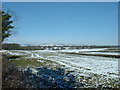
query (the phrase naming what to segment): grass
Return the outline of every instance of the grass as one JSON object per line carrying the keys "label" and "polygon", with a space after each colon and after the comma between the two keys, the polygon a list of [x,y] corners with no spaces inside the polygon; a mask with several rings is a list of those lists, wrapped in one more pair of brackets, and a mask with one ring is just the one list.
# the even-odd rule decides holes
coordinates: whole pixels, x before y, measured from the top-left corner
{"label": "grass", "polygon": [[[12,60],[13,63],[20,67],[25,68],[28,66],[31,67],[36,67],[45,66],[49,66],[47,67],[52,66],[52,67],[55,65],[51,64],[56,62],[48,60],[47,59],[39,58],[40,59],[34,58],[28,58],[20,57],[22,58],[17,58]],[[93,74],[93,75],[88,76],[90,77],[83,76],[79,76],[80,80],[80,83],[81,81],[84,85],[84,83],[89,85],[92,86],[90,85],[94,85],[97,84],[93,81],[97,80],[98,77],[98,79],[102,77],[101,76],[97,74]],[[113,84],[114,79],[113,82],[111,79],[109,84],[112,86],[115,86],[113,85],[114,83]],[[39,62],[36,60],[41,60],[42,61],[43,60],[45,62]],[[103,83],[103,81],[101,80],[98,82]],[[56,68],[57,67],[61,67],[59,65],[57,66],[54,67]],[[75,72],[73,71],[67,71],[71,73],[71,72]],[[89,71],[89,68],[86,68],[86,71],[88,69]],[[106,85],[108,85],[107,83]],[[80,87],[81,89],[81,86]]]}
{"label": "grass", "polygon": [[28,84],[30,83],[25,82],[25,77],[24,77],[22,72],[18,69],[18,67],[13,64],[12,61],[8,60],[3,54],[2,59],[2,90],[6,89],[9,88],[7,89],[12,88],[30,88],[32,87]]}
{"label": "grass", "polygon": [[86,68],[86,70],[90,70],[92,69]]}
{"label": "grass", "polygon": [[108,48],[110,49],[106,49],[109,50],[120,50],[120,48]]}
{"label": "grass", "polygon": [[[60,66],[57,62],[42,58],[32,58],[30,57],[29,59],[29,55],[23,55],[25,54],[21,55],[9,55],[7,54],[4,56],[10,60],[12,60],[12,63],[16,65],[21,69],[24,69],[29,67],[33,68],[42,67],[43,66],[44,68],[44,66],[53,68],[54,69],[58,68],[59,66],[60,68]],[[51,53],[47,54],[44,54],[50,56],[53,54]],[[12,51],[14,54],[14,52],[17,53],[17,51]],[[65,67],[63,66],[61,64],[61,68],[62,67]],[[42,61],[40,62],[36,60],[38,60]],[[57,65],[52,65],[55,64]]]}
{"label": "grass", "polygon": [[37,61],[25,60],[12,60],[12,62],[18,66],[23,68],[30,67],[38,67],[42,65],[43,64]]}
{"label": "grass", "polygon": [[[44,67],[45,65],[46,67],[54,67],[54,68],[58,68],[59,66],[56,62],[47,59],[43,59],[43,58],[25,58],[26,57],[16,58],[16,59],[12,59],[12,62],[19,67],[24,69],[24,68],[32,67],[32,68],[42,67],[42,66]],[[55,65],[55,67],[54,66],[53,64],[57,64],[58,65],[58,67]],[[41,62],[37,61],[37,60],[40,60]]]}
{"label": "grass", "polygon": [[101,54],[91,54],[79,53],[64,53],[67,54],[73,54],[80,55],[93,56],[100,56],[105,57],[116,58],[120,58],[120,55],[113,55]]}
{"label": "grass", "polygon": [[[28,57],[27,59],[25,55],[9,55],[6,57],[13,59],[11,61],[18,66],[22,68],[31,67],[33,67],[34,68],[43,66],[55,68],[61,67],[59,68],[64,67],[66,66],[62,65],[64,66],[58,64],[58,62],[56,65],[52,65],[56,63],[55,61],[47,60],[49,59],[39,58],[30,58],[27,56]],[[79,77],[81,78],[81,83],[84,78],[85,82],[86,83],[87,83],[91,85],[92,85],[96,84],[94,83],[96,79],[97,81],[97,78],[101,78],[101,75],[95,74],[91,75],[89,77],[83,76]],[[45,54],[46,57],[47,55],[50,56],[52,55],[52,53],[50,54]],[[83,69],[87,70],[91,70],[92,69],[86,68]],[[103,79],[103,81],[101,80],[100,82],[102,83],[106,80]],[[39,62],[36,60],[40,60],[45,62]],[[71,73],[75,71],[67,71]],[[84,67],[79,67],[80,69]],[[112,74],[114,73],[110,73],[108,74]],[[113,84],[112,80],[111,83],[112,84]],[[102,76],[105,77],[107,76]],[[98,55],[97,53],[96,55]]]}
{"label": "grass", "polygon": [[10,59],[14,59],[24,57],[27,55],[5,55],[6,58]]}
{"label": "grass", "polygon": [[86,51],[89,52],[103,52],[114,53],[119,53],[120,51],[118,50],[105,50],[101,51]]}

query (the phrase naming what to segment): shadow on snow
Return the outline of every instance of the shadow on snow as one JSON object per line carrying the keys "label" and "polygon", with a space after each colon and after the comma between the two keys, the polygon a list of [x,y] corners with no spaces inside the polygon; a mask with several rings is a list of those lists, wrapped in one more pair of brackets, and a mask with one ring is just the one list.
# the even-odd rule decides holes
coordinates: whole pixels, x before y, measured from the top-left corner
{"label": "shadow on snow", "polygon": [[[64,69],[53,70],[46,67],[41,67],[43,68],[38,68],[34,69],[38,72],[37,73],[33,73],[33,70],[29,68],[25,71],[24,72],[24,73],[26,77],[26,81],[31,85],[36,88],[76,88],[77,84],[76,86],[76,80],[74,75],[67,73],[66,73]],[[83,84],[79,85],[82,86],[82,85]]]}

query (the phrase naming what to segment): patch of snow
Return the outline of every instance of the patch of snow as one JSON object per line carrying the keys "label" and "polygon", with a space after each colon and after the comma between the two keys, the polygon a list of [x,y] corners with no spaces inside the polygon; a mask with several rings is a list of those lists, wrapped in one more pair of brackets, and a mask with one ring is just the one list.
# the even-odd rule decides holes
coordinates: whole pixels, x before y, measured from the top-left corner
{"label": "patch of snow", "polygon": [[46,62],[43,60],[36,60],[39,62]]}
{"label": "patch of snow", "polygon": [[[88,75],[92,73],[102,75],[100,74],[105,75],[115,78],[113,77],[118,77],[118,59],[114,58],[103,57],[95,56],[91,56],[75,55],[63,54],[59,52],[79,52],[77,53],[84,51],[97,51],[104,50],[107,48],[103,48],[101,49],[88,49],[72,50],[53,50],[55,51],[49,50],[34,50],[32,51],[18,50],[18,52],[12,54],[17,54],[18,56],[20,52],[24,52],[27,55],[29,55],[28,58],[38,58],[38,59],[42,58],[47,60],[47,59],[57,63],[61,65],[65,66],[65,68],[69,70],[73,70],[75,72],[73,73],[78,73],[78,75],[80,71],[81,72],[85,75]],[[39,62],[44,62],[44,60],[36,60]],[[4,51],[7,52],[12,53],[12,51]],[[97,54],[100,52],[95,52],[93,53]],[[107,54],[109,53],[105,53],[103,54]],[[110,54],[113,55],[113,53]],[[89,52],[92,53],[94,52]],[[99,53],[102,54],[104,53]],[[109,74],[110,73],[112,74]]]}
{"label": "patch of snow", "polygon": [[106,50],[108,48],[103,48],[101,49],[97,48],[95,49],[80,49],[68,50],[59,50],[59,52],[73,52],[77,53],[85,51],[99,51]]}

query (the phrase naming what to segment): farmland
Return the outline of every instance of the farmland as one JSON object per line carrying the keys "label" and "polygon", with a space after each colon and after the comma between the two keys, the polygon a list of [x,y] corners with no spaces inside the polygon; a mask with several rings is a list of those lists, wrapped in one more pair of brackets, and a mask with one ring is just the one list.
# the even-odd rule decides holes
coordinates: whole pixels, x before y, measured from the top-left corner
{"label": "farmland", "polygon": [[[51,81],[46,77],[51,77],[51,79],[52,81],[62,79],[64,78],[64,82],[69,81],[69,76],[73,75],[75,80],[75,82],[71,84],[78,88],[84,87],[88,88],[86,87],[113,87],[115,88],[119,86],[118,79],[119,79],[118,74],[118,57],[119,59],[118,51],[119,53],[118,49],[114,48],[94,48],[92,49],[75,49],[69,50],[71,49],[65,50],[4,50],[2,51],[9,59],[10,60],[19,67],[20,70],[25,71],[31,70],[31,73],[35,75],[42,76],[40,75],[44,76],[43,79],[47,80],[47,82]],[[62,70],[62,69],[64,70],[64,74],[59,74],[58,75],[57,70]],[[65,85],[61,85],[61,87],[63,86]],[[60,82],[59,80],[57,83]],[[39,71],[42,70],[42,72]]]}

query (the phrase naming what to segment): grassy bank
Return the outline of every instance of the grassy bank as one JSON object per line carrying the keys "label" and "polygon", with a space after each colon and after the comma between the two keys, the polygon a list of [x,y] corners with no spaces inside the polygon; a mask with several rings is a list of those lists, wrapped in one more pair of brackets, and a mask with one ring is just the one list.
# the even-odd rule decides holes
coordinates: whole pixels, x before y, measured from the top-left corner
{"label": "grassy bank", "polygon": [[17,66],[12,63],[13,62],[7,59],[9,58],[6,58],[3,54],[2,61],[2,87],[3,89],[8,88],[30,88],[31,87],[27,82],[26,84],[25,78],[23,74],[17,67]]}

